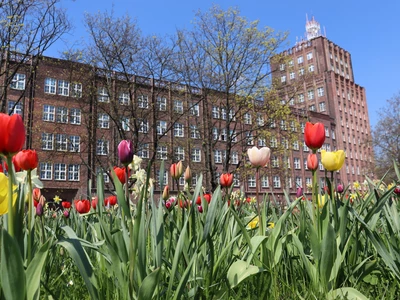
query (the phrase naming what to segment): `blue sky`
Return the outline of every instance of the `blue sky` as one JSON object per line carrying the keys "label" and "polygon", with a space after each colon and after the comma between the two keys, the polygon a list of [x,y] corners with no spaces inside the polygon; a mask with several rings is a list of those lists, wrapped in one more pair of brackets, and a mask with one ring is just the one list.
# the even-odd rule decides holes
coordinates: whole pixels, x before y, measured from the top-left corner
{"label": "blue sky", "polygon": [[214,4],[219,5],[223,10],[233,6],[240,10],[242,16],[250,21],[259,20],[262,27],[268,26],[278,31],[289,31],[289,36],[287,43],[282,50],[294,45],[296,38],[304,36],[306,13],[309,18],[314,17],[326,31],[326,37],[333,42],[351,53],[354,73],[356,83],[365,87],[371,125],[375,125],[377,121],[376,111],[385,105],[385,100],[391,98],[400,91],[400,85],[398,75],[400,68],[400,41],[399,37],[400,21],[400,1],[394,0],[383,0],[379,1],[365,0],[308,1],[288,0],[284,1],[258,0],[221,0],[217,1],[201,0],[145,0],[62,0],[60,5],[66,9],[74,27],[73,33],[65,36],[45,54],[56,57],[64,50],[75,43],[82,43],[87,36],[83,23],[84,12],[91,13],[110,11],[113,7],[116,17],[127,13],[135,20],[144,34],[156,34],[161,36],[174,33],[176,29],[190,28],[196,10],[206,11]]}

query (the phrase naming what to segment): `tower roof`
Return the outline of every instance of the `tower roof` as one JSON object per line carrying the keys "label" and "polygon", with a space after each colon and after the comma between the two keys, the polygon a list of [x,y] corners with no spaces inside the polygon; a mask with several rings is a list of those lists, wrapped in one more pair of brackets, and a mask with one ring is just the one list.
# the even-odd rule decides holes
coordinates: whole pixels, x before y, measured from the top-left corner
{"label": "tower roof", "polygon": [[307,40],[310,40],[317,37],[322,36],[319,22],[317,22],[314,18],[313,16],[311,20],[308,20],[308,16],[306,14],[306,24],[305,26],[306,30],[306,34]]}

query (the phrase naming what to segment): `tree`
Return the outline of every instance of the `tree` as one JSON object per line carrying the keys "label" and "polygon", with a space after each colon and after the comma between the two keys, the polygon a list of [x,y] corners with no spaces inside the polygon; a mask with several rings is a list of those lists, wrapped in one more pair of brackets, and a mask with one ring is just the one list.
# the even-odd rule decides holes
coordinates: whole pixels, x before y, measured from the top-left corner
{"label": "tree", "polygon": [[375,173],[378,178],[382,178],[388,171],[385,181],[389,182],[398,180],[393,168],[393,161],[400,167],[400,110],[399,112],[400,104],[400,93],[399,93],[386,101],[385,106],[378,111],[378,122],[372,133],[373,138],[372,141],[375,153]]}

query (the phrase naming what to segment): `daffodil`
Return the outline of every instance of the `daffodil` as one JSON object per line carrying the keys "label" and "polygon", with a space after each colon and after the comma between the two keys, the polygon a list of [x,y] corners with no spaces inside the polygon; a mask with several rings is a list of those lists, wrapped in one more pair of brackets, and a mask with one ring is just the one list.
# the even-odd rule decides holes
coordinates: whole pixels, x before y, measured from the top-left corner
{"label": "daffodil", "polygon": [[345,159],[345,151],[341,150],[330,152],[324,151],[326,150],[321,150],[321,162],[326,170],[329,171],[337,171],[341,169],[344,163]]}
{"label": "daffodil", "polygon": [[388,191],[389,190],[395,186],[395,184],[394,183],[390,183],[387,187]]}
{"label": "daffodil", "polygon": [[350,196],[350,200],[354,201],[355,200],[357,199],[357,193],[351,193]]}
{"label": "daffodil", "polygon": [[353,183],[353,188],[357,190],[359,190],[361,186],[359,182],[357,181]]}
{"label": "daffodil", "polygon": [[275,225],[274,222],[268,222],[267,226],[268,224],[268,227],[266,228],[273,229]]}
{"label": "daffodil", "polygon": [[251,220],[251,223],[250,221],[247,227],[251,229],[253,229],[257,227],[258,227],[259,219],[259,217],[257,216]]}
{"label": "daffodil", "polygon": [[53,198],[53,199],[56,204],[59,204],[60,203],[62,199],[57,195]]}
{"label": "daffodil", "polygon": [[[0,172],[0,215],[6,214],[8,211],[8,191],[9,183],[8,178],[5,174]],[[15,192],[13,195],[13,206],[15,203],[17,198],[17,194]]]}

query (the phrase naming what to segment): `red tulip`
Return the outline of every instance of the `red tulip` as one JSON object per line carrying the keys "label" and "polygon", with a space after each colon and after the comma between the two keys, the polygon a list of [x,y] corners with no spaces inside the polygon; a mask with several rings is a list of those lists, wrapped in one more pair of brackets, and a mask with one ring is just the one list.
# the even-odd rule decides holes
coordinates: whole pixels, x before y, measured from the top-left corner
{"label": "red tulip", "polygon": [[104,201],[104,205],[107,206],[113,206],[117,204],[117,196],[114,195],[112,196],[107,197]]}
{"label": "red tulip", "polygon": [[41,215],[42,217],[43,211],[43,207],[41,203],[38,203],[36,207],[36,215],[40,217]]}
{"label": "red tulip", "polygon": [[40,200],[41,192],[39,188],[34,188],[32,192],[32,194],[33,200],[38,201]]}
{"label": "red tulip", "polygon": [[173,179],[179,179],[181,176],[183,172],[183,166],[181,161],[177,162],[179,163],[175,163],[170,166],[170,172]]}
{"label": "red tulip", "polygon": [[[211,194],[207,193],[205,194],[203,194],[203,197],[207,202],[209,205],[211,201]],[[199,205],[201,205],[201,196],[198,196],[196,200],[196,204]]]}
{"label": "red tulip", "polygon": [[91,205],[93,208],[94,209],[96,209],[98,201],[98,197],[93,197],[92,196]]}
{"label": "red tulip", "polygon": [[0,113],[0,129],[1,127],[0,136],[0,153],[4,154],[5,156],[14,154],[21,150],[25,142],[25,137],[26,137],[24,124],[22,119],[20,115],[16,114],[10,116],[4,113]]}
{"label": "red tulip", "polygon": [[233,183],[233,174],[229,173],[225,173],[220,176],[220,185],[223,187],[230,187]]}
{"label": "red tulip", "polygon": [[69,209],[71,207],[71,203],[68,201],[62,201],[61,203],[64,209]]}
{"label": "red tulip", "polygon": [[308,147],[314,151],[319,150],[317,149],[321,148],[324,143],[325,139],[325,129],[324,124],[320,123],[316,123],[314,124],[306,121],[304,135],[305,142]]}
{"label": "red tulip", "polygon": [[309,153],[307,159],[307,168],[312,171],[317,170],[318,166],[318,159],[317,155],[313,153]]}
{"label": "red tulip", "polygon": [[34,200],[33,201],[34,207],[36,208],[39,203],[38,201]]}
{"label": "red tulip", "polygon": [[3,166],[0,162],[0,172],[3,173],[4,173]]}
{"label": "red tulip", "polygon": [[121,184],[125,184],[126,180],[125,179],[125,174],[126,170],[125,168],[115,167],[114,166],[114,171],[117,177],[121,183]]}
{"label": "red tulip", "polygon": [[32,150],[28,149],[29,150],[23,150],[19,152],[15,155],[15,162],[21,169],[26,171],[35,169],[38,165],[38,156],[36,150]]}
{"label": "red tulip", "polygon": [[203,209],[201,205],[199,205],[198,208],[199,213],[203,213]]}
{"label": "red tulip", "polygon": [[90,210],[90,201],[85,199],[86,200],[76,200],[74,201],[75,209],[81,214],[88,213]]}
{"label": "red tulip", "polygon": [[133,147],[133,142],[130,140],[123,140],[119,143],[118,148],[118,156],[120,160],[121,163],[125,166],[129,165],[132,162],[134,154]]}
{"label": "red tulip", "polygon": [[341,194],[342,192],[343,194],[344,188],[342,184],[338,184],[336,189],[337,193]]}

